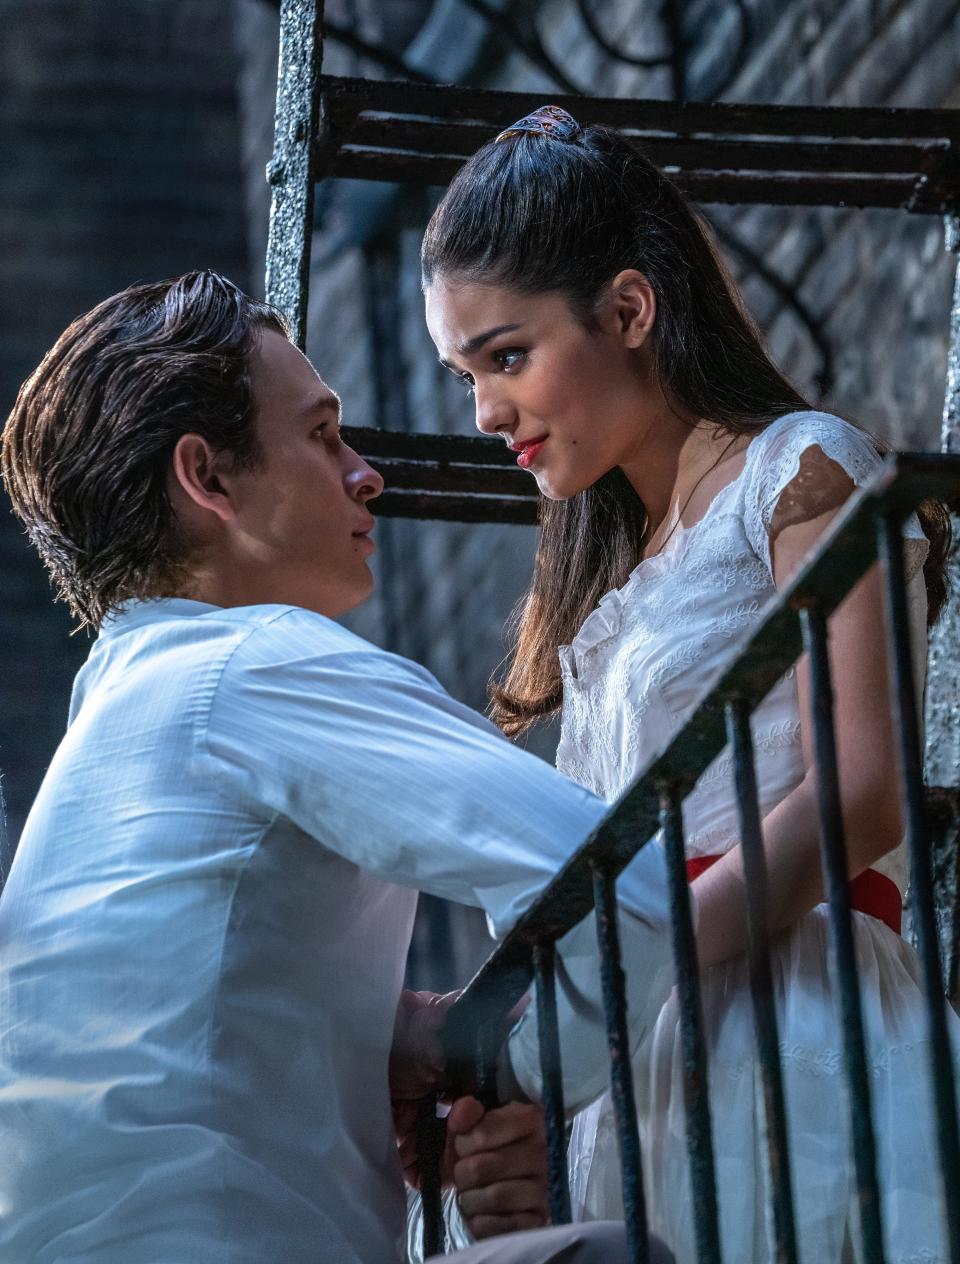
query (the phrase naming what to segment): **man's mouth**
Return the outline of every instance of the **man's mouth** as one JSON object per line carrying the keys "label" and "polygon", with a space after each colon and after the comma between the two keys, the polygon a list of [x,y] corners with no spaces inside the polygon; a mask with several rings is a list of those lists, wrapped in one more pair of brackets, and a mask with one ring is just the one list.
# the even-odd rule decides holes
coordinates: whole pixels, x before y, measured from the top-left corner
{"label": "man's mouth", "polygon": [[533,464],[547,439],[547,434],[530,439],[509,444],[510,450],[518,452],[517,463],[521,468],[527,469]]}

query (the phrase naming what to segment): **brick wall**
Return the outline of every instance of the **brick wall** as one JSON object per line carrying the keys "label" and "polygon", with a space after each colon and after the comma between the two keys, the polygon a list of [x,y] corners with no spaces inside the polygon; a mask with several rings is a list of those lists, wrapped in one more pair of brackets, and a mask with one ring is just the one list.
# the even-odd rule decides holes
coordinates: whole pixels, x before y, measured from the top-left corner
{"label": "brick wall", "polygon": [[[164,3],[135,0],[0,0],[0,239],[0,416],[6,417],[19,385],[73,316],[129,283],[175,275],[195,266],[213,266],[246,283],[248,264],[240,176],[237,74],[229,7],[193,0]],[[71,681],[88,648],[86,636],[70,637],[66,612],[53,604],[46,578],[3,499],[0,503],[0,564],[3,580],[0,608],[0,766],[3,770],[11,836],[15,838],[43,772],[64,729]]]}

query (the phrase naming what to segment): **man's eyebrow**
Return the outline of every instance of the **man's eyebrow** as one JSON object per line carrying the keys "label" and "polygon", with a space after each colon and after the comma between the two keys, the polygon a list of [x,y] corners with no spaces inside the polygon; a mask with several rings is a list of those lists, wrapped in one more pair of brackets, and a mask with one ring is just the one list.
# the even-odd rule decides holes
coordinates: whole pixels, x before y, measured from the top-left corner
{"label": "man's eyebrow", "polygon": [[[522,327],[519,323],[509,323],[496,326],[469,338],[455,348],[459,355],[466,358],[471,356],[479,350],[489,341],[502,334],[512,332]],[[447,361],[441,358],[441,363],[450,369],[452,366]]]}
{"label": "man's eyebrow", "polygon": [[307,415],[318,412],[335,412],[338,422],[340,421],[342,409],[341,402],[338,397],[331,395],[324,395],[314,400],[308,404],[304,411]]}

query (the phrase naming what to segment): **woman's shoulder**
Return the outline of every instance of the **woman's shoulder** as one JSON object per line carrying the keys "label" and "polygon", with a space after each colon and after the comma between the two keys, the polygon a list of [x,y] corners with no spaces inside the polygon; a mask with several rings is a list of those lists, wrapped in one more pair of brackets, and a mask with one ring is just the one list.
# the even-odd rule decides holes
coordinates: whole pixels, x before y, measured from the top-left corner
{"label": "woman's shoulder", "polygon": [[751,441],[750,448],[766,462],[788,452],[802,452],[809,447],[821,447],[828,456],[833,452],[870,453],[875,464],[880,459],[876,443],[867,432],[843,417],[824,411],[810,409],[784,414],[768,424]]}
{"label": "woman's shoulder", "polygon": [[832,413],[816,410],[802,410],[783,415],[768,425],[750,441],[748,459],[752,477],[748,480],[761,504],[775,497],[799,475],[804,460],[821,467],[824,474],[828,472],[827,464],[840,470],[856,487],[865,482],[881,463],[882,459],[875,442],[867,433],[849,421]]}

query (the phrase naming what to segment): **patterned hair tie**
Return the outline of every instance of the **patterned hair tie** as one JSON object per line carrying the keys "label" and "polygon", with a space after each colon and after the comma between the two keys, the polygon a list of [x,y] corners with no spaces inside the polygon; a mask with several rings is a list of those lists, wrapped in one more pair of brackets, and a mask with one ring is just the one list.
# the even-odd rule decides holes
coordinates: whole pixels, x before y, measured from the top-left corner
{"label": "patterned hair tie", "polygon": [[524,117],[500,133],[495,139],[495,144],[523,134],[543,135],[551,139],[567,142],[575,141],[582,133],[582,129],[573,116],[563,109],[553,105],[545,105]]}

